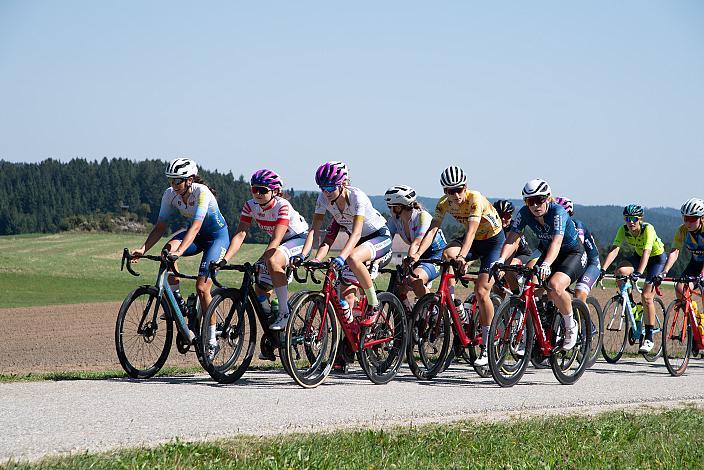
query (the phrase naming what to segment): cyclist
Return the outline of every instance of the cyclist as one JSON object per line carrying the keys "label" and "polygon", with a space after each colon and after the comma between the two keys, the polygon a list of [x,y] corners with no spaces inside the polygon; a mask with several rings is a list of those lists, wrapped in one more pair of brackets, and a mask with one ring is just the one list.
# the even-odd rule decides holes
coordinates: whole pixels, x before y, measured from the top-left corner
{"label": "cyclist", "polygon": [[[253,173],[250,180],[252,199],[246,201],[242,209],[239,224],[224,258],[225,262],[233,257],[240,249],[253,222],[271,238],[262,256],[257,262],[259,266],[258,284],[254,286],[258,300],[267,314],[271,312],[270,299],[273,289],[279,302],[279,316],[268,328],[275,331],[284,329],[289,319],[288,290],[288,279],[286,275],[286,269],[291,258],[300,254],[308,232],[308,224],[304,219],[282,195],[283,181],[277,173],[268,169],[260,169]],[[273,351],[262,351],[261,359],[274,360]]]}
{"label": "cyclist", "polygon": [[564,197],[556,197],[555,202],[561,205],[567,212],[574,222],[578,235],[584,246],[585,251],[587,255],[587,265],[585,270],[575,287],[575,297],[585,302],[594,284],[599,280],[601,273],[601,266],[598,248],[592,234],[582,221],[574,218],[574,206],[571,199]]}
{"label": "cyclist", "polygon": [[[326,256],[332,244],[342,229],[350,236],[338,256],[334,257],[331,261],[336,268],[342,270],[343,279],[358,282],[365,294],[368,304],[360,324],[365,327],[373,324],[379,312],[379,303],[367,265],[383,258],[388,262],[391,252],[391,237],[385,219],[373,206],[367,195],[358,188],[349,186],[349,177],[346,165],[342,162],[335,161],[325,163],[316,170],[315,180],[321,191],[317,200],[310,231],[307,238],[301,255],[293,262],[297,262],[309,254],[314,240],[318,237],[326,212],[330,213],[333,219],[327,230],[326,236],[316,252],[315,259],[318,260]],[[350,285],[342,295],[354,302],[355,286]],[[351,310],[347,310],[347,322],[353,322]]]}
{"label": "cyclist", "polygon": [[[515,254],[506,261],[509,265],[528,265],[529,262],[538,258],[539,253],[534,254],[534,252],[530,247],[524,235],[521,235],[518,248]],[[493,204],[499,215],[504,233],[507,236],[510,230],[513,214],[515,209],[513,203],[508,200],[496,200]],[[511,272],[506,272],[505,278],[509,286],[514,293],[518,292],[519,284],[515,273]],[[505,293],[502,288],[499,293],[503,298]]]}
{"label": "cyclist", "polygon": [[[409,256],[417,253],[424,236],[431,224],[432,216],[417,201],[415,189],[405,185],[397,185],[388,189],[385,193],[385,201],[393,217],[387,222],[391,238],[398,234],[403,241],[409,245],[408,252]],[[413,271],[414,277],[408,279],[408,284],[401,284],[400,289],[401,299],[409,310],[413,309],[408,297],[409,291],[413,290],[417,300],[428,292],[427,285],[441,274],[438,265],[427,263],[422,263]],[[442,230],[438,230],[436,235],[428,250],[418,255],[424,259],[441,259],[443,251],[447,244]]]}
{"label": "cyclist", "polygon": [[581,276],[586,265],[586,255],[582,244],[579,239],[575,225],[564,208],[551,200],[551,187],[542,179],[534,179],[527,182],[522,190],[525,206],[521,208],[513,222],[507,239],[497,263],[503,264],[517,249],[520,239],[520,235],[527,225],[538,237],[541,254],[537,262],[538,268],[538,276],[543,280],[548,280],[549,291],[548,295],[563,317],[565,332],[562,348],[567,351],[575,346],[578,334],[578,325],[573,316],[571,296],[566,291],[567,287]]}
{"label": "cyclist", "polygon": [[[697,198],[691,198],[684,203],[681,207],[681,212],[683,219],[683,223],[679,228],[675,234],[672,250],[670,252],[664,268],[656,282],[662,278],[666,277],[667,273],[676,262],[684,245],[691,254],[691,259],[681,274],[684,276],[695,276],[704,277],[704,200]],[[682,294],[683,284],[679,282],[676,286],[676,292],[677,298],[682,299]]]}
{"label": "cyclist", "polygon": [[[467,262],[478,259],[480,260],[479,274],[475,283],[474,290],[480,312],[480,322],[482,326],[482,352],[474,363],[481,366],[488,364],[488,354],[485,346],[488,340],[489,327],[495,311],[489,295],[494,281],[489,274],[491,264],[497,260],[505,238],[497,211],[480,192],[471,190],[467,186],[467,179],[463,170],[457,166],[450,166],[441,173],[440,182],[446,194],[438,201],[432,222],[417,251],[411,258],[417,261],[419,254],[430,248],[447,212],[467,229],[464,235],[451,241],[443,252],[443,259],[457,261],[463,273]],[[462,300],[454,298],[454,279],[449,287],[454,302],[462,312]]]}
{"label": "cyclist", "polygon": [[642,277],[645,272],[645,284],[642,295],[642,299],[645,316],[645,338],[639,350],[640,353],[649,353],[653,347],[653,328],[655,323],[654,288],[653,281],[655,276],[662,273],[666,260],[663,243],[657,235],[653,226],[643,221],[644,211],[641,206],[634,204],[628,204],[623,211],[625,225],[620,226],[603,264],[604,273],[616,258],[624,240],[635,250],[635,254],[629,256],[615,269],[615,274],[626,276],[631,275],[636,278]]}
{"label": "cyclist", "polygon": [[[219,209],[215,194],[203,179],[199,177],[196,162],[187,158],[176,158],[167,165],[165,174],[171,184],[163,194],[157,222],[142,246],[131,253],[137,258],[147,252],[161,237],[167,229],[170,216],[176,211],[191,221],[189,227],[175,233],[165,245],[172,257],[191,256],[203,252],[196,283],[196,289],[202,311],[207,309],[212,299],[211,293],[212,281],[209,277],[209,262],[219,262],[225,254],[229,243],[228,226]],[[168,281],[181,307],[185,305],[180,292],[180,285],[177,278],[170,276]],[[209,346],[216,345],[215,323],[210,328]],[[196,326],[192,324],[193,319],[189,318],[189,327],[192,331]]]}

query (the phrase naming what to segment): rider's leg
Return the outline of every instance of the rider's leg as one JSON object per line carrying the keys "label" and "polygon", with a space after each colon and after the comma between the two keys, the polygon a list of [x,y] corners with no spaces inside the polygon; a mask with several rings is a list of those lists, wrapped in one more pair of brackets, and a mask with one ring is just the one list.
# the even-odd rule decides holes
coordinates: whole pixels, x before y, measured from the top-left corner
{"label": "rider's leg", "polygon": [[268,255],[264,256],[264,260],[266,264],[271,277],[273,288],[279,303],[279,319],[288,315],[288,281],[285,270],[288,260],[286,256],[282,251],[277,249]]}
{"label": "rider's leg", "polygon": [[[455,259],[459,253],[461,248],[456,242],[452,242],[444,249],[442,256],[443,260],[448,261]],[[448,287],[451,297],[454,302],[455,299],[455,287],[456,283],[454,278],[448,282]],[[453,269],[451,266],[448,270],[449,273],[453,273]]]}
{"label": "rider's leg", "polygon": [[373,259],[373,255],[366,243],[356,247],[349,256],[346,261],[352,271],[356,277],[361,287],[364,291],[369,305],[373,307],[378,305],[378,301],[371,276],[365,263]]}
{"label": "rider's leg", "polygon": [[[568,275],[559,271],[553,273],[548,282],[549,290],[548,295],[562,316],[566,331],[568,328],[571,332],[576,333],[575,328],[576,325],[572,309],[572,299],[570,295],[566,290],[572,281]],[[570,334],[571,344],[564,347],[570,350],[576,340],[576,335]]]}

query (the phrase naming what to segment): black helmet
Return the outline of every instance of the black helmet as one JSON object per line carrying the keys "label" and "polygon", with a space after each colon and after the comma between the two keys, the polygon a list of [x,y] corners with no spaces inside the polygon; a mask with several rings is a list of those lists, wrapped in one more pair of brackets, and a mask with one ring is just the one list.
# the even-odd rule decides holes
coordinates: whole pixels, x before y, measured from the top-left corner
{"label": "black helmet", "polygon": [[500,215],[503,214],[513,214],[514,210],[514,206],[511,201],[507,200],[498,200],[493,203],[494,207]]}

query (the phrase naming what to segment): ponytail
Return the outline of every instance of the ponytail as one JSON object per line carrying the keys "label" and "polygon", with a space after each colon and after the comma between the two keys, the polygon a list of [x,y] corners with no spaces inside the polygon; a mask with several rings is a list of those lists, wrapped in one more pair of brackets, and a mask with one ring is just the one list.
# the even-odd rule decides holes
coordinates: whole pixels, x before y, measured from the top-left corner
{"label": "ponytail", "polygon": [[208,184],[202,177],[198,175],[194,175],[193,178],[193,182],[196,183],[205,185],[211,191],[214,196],[217,196],[217,191]]}

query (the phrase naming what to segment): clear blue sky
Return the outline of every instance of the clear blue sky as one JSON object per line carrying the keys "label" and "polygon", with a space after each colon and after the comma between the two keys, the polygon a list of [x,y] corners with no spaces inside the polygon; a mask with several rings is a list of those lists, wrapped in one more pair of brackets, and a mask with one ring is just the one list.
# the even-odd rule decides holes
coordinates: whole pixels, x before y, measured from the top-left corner
{"label": "clear blue sky", "polygon": [[279,171],[289,187],[312,190],[314,169],[325,160],[342,159],[350,165],[353,184],[372,194],[381,194],[391,184],[406,183],[428,196],[440,195],[439,174],[447,164],[460,164],[469,175],[469,185],[492,197],[519,197],[524,181],[538,176],[548,180],[556,193],[571,196],[578,204],[637,203],[677,207],[690,196],[704,197],[704,1],[476,2],[169,2],[19,1],[0,0],[0,159],[31,163],[45,159],[125,157],[137,160],[190,155],[204,167],[248,175],[259,166]]}

